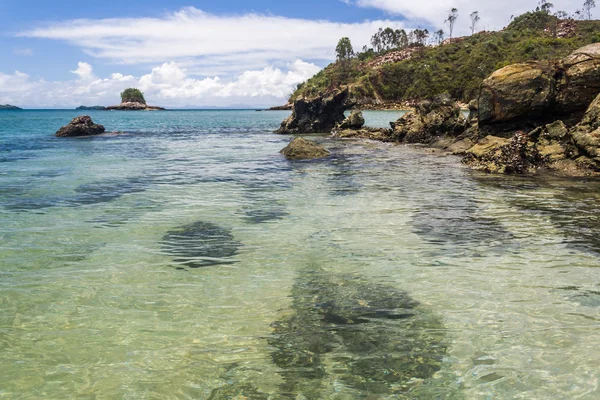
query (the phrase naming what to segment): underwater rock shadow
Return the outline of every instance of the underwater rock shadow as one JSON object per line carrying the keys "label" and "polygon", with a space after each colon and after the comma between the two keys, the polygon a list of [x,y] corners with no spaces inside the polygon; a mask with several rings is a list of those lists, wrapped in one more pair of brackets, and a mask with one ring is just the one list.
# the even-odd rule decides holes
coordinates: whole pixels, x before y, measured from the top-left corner
{"label": "underwater rock shadow", "polygon": [[174,257],[174,261],[181,266],[186,266],[190,268],[199,268],[211,266],[232,264],[238,261],[231,258],[237,254],[242,244],[234,239],[230,229],[224,228],[212,223],[202,221],[198,221],[175,229],[168,232],[164,235],[161,241],[161,246],[165,253]]}
{"label": "underwater rock shadow", "polygon": [[284,383],[281,387],[282,395],[294,399],[299,393],[308,398],[318,398],[323,379],[330,374],[350,388],[372,394],[384,394],[401,393],[407,390],[406,384],[413,379],[427,379],[440,369],[446,350],[444,328],[440,319],[420,308],[418,303],[405,292],[388,286],[370,283],[356,277],[327,275],[323,271],[301,273],[292,289],[293,315],[272,324],[274,331],[268,342],[274,349],[271,355],[274,363],[279,367]]}

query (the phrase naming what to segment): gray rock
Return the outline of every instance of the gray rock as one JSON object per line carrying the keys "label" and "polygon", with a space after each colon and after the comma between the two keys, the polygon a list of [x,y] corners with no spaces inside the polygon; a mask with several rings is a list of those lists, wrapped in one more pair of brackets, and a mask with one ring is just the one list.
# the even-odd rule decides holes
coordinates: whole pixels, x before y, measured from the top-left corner
{"label": "gray rock", "polygon": [[75,118],[67,125],[60,128],[56,133],[56,137],[68,137],[87,136],[98,135],[104,133],[105,129],[103,125],[94,124],[92,120],[89,116],[80,116]]}

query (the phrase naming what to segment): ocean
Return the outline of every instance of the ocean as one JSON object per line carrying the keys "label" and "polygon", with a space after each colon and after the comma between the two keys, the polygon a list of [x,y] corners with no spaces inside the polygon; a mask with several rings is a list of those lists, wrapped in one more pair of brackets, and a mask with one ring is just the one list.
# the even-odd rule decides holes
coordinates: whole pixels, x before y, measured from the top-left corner
{"label": "ocean", "polygon": [[[53,134],[81,111],[0,111],[0,399],[76,398],[165,399],[355,399],[515,399],[599,398],[600,359],[600,182],[582,178],[492,176],[468,170],[457,157],[432,154],[427,148],[356,140],[336,140],[323,135],[308,135],[333,153],[324,160],[288,161],[278,153],[291,138],[272,133],[289,113],[246,110],[143,112],[87,111],[94,121],[122,134],[83,138],[56,138]],[[368,126],[386,126],[398,112],[364,112]]]}

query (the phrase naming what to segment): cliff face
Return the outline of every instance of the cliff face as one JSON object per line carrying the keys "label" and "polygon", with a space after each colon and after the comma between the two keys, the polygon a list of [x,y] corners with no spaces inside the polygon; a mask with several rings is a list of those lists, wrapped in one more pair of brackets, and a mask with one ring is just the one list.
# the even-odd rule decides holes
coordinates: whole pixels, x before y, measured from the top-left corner
{"label": "cliff face", "polygon": [[431,99],[440,94],[448,92],[452,98],[466,103],[477,97],[481,83],[493,72],[505,66],[529,61],[562,59],[577,49],[600,40],[600,21],[558,21],[555,17],[542,13],[528,13],[514,19],[512,23],[500,32],[481,32],[474,35],[445,42],[441,45],[411,48],[391,51],[386,54],[362,60],[356,58],[347,63],[333,63],[300,86],[291,97],[291,101],[304,97],[311,97],[345,87],[349,88],[351,100],[364,108],[386,108],[391,105],[407,102],[412,105],[423,99]]}

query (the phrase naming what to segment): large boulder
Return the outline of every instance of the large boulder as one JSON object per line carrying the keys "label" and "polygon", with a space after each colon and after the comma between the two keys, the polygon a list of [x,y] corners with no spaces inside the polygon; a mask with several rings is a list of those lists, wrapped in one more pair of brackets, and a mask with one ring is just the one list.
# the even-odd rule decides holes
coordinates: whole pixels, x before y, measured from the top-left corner
{"label": "large boulder", "polygon": [[311,141],[301,138],[294,138],[285,148],[280,151],[286,158],[294,160],[303,159],[312,159],[328,157],[330,154],[330,152],[320,145]]}
{"label": "large boulder", "polygon": [[600,91],[600,42],[578,49],[564,59],[554,62],[530,62],[510,65],[496,71],[482,83],[478,100],[479,125],[504,125],[509,130],[517,126],[527,124],[534,126],[555,120],[557,116],[573,121],[581,117],[590,103]]}
{"label": "large boulder", "polygon": [[436,97],[433,101],[424,101],[418,104],[414,112],[409,112],[391,124],[392,130],[392,138],[396,141],[408,143],[419,143],[428,144],[439,138],[447,136],[456,137],[465,131],[467,120],[462,116],[460,107],[447,94]]}
{"label": "large boulder", "polygon": [[554,89],[552,71],[548,64],[532,62],[510,65],[494,72],[491,76],[484,80],[481,87],[478,102],[478,110],[479,122],[483,124],[489,124],[509,121],[525,117],[537,117],[542,115],[551,103]]}
{"label": "large boulder", "polygon": [[90,116],[78,116],[72,120],[69,124],[60,128],[56,133],[56,137],[68,137],[85,136],[98,135],[104,133],[105,129],[103,125],[94,124]]}
{"label": "large boulder", "polygon": [[328,133],[345,119],[344,112],[352,106],[350,105],[348,89],[335,91],[327,95],[311,98],[301,98],[296,100],[293,105],[292,111],[292,115],[282,122],[281,127],[275,132],[282,134],[315,133]]}
{"label": "large boulder", "polygon": [[575,112],[585,110],[598,94],[600,91],[600,43],[596,43],[581,48],[575,51],[570,55],[563,59],[560,65],[560,69],[556,75],[557,83],[556,108],[559,113],[563,113]]}

